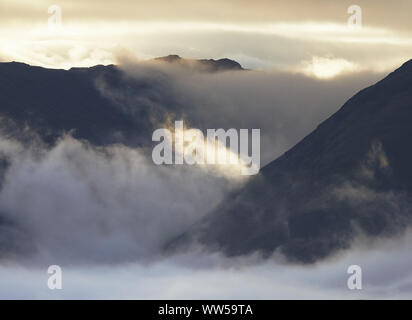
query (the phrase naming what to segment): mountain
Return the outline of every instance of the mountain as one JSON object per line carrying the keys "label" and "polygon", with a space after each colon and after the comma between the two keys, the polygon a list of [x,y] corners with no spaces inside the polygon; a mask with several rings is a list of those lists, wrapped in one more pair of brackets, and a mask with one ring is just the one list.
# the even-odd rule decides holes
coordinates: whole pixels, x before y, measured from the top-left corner
{"label": "mountain", "polygon": [[68,70],[57,70],[31,66],[21,63],[14,62],[10,63],[0,63],[0,113],[2,121],[1,128],[6,135],[24,139],[24,129],[28,127],[47,143],[53,143],[64,133],[72,132],[75,137],[87,140],[94,144],[99,145],[118,142],[133,144],[133,140],[146,125],[144,121],[137,122],[116,106],[113,100],[105,96],[97,88],[96,83],[115,83],[119,86],[125,83],[123,75],[115,66],[97,66],[90,68],[75,68]]}
{"label": "mountain", "polygon": [[[63,134],[70,132],[75,138],[86,140],[97,146],[119,143],[134,147],[152,145],[151,136],[154,130],[165,124],[171,114],[180,120],[187,111],[187,106],[183,105],[174,93],[173,75],[154,68],[152,72],[132,75],[113,65],[104,66],[100,65],[88,68],[73,68],[66,70],[42,68],[16,62],[0,63],[0,129],[3,134],[30,143],[33,133],[52,146]],[[217,72],[231,70],[244,70],[237,62],[228,59],[212,60],[185,60],[175,55],[156,59],[170,63],[177,61],[182,64],[189,64],[200,72]]]}
{"label": "mountain", "polygon": [[350,99],[334,114],[285,154],[262,169],[259,175],[253,177],[242,190],[235,192],[225,199],[219,207],[199,225],[172,242],[167,247],[181,247],[195,240],[210,248],[222,250],[229,255],[243,255],[258,251],[267,256],[275,252],[282,254],[291,261],[310,263],[325,258],[350,246],[356,237],[385,237],[399,235],[411,223],[412,209],[412,150],[411,146],[412,130],[412,59],[379,82],[359,92]]}
{"label": "mountain", "polygon": [[[259,251],[267,255],[277,251],[294,261],[311,263],[349,247],[358,236],[381,237],[398,235],[411,224],[412,154],[409,141],[412,134],[412,60],[374,85],[361,91],[346,102],[343,107],[288,152],[262,169],[259,175],[252,177],[243,189],[232,193],[201,223],[168,245],[180,247],[198,241],[209,248],[222,250],[229,255],[241,255]],[[116,143],[136,147],[150,147],[153,130],[164,125],[170,118],[181,119],[191,111],[176,94],[173,75],[158,69],[131,74],[113,65],[65,70],[46,69],[13,62],[0,64],[0,129],[3,135],[17,139],[27,144],[34,143],[33,134],[51,147],[64,133],[71,133],[74,137],[98,146]],[[214,66],[199,71],[222,70],[240,70],[238,64],[225,60],[201,60],[194,63]],[[188,63],[178,56],[167,56],[165,63]],[[202,127],[201,118],[192,121],[193,127]],[[0,167],[7,165],[7,159],[0,158]]]}
{"label": "mountain", "polygon": [[212,72],[235,71],[244,70],[240,64],[236,61],[225,58],[217,60],[211,59],[184,59],[177,55],[170,55],[153,59],[158,62],[162,62],[177,65],[182,67],[189,68],[206,72]]}
{"label": "mountain", "polygon": [[[180,78],[188,73],[147,62],[137,63],[120,67],[100,65],[88,68],[73,68],[66,70],[48,69],[15,62],[0,64],[0,183],[2,199],[0,213],[0,259],[8,262],[9,257],[29,257],[45,248],[44,243],[55,237],[37,226],[60,225],[61,217],[85,230],[82,240],[71,238],[74,230],[64,223],[60,245],[75,240],[79,243],[78,252],[91,252],[100,247],[107,247],[103,242],[113,242],[112,229],[134,249],[125,254],[125,259],[139,259],[139,255],[156,254],[157,240],[137,241],[143,232],[155,233],[156,240],[165,237],[181,223],[170,225],[166,215],[162,214],[174,200],[178,202],[175,212],[186,206],[185,211],[191,208],[190,198],[185,198],[186,185],[173,188],[175,183],[194,182],[198,176],[189,172],[189,177],[182,177],[170,167],[169,173],[153,164],[151,156],[152,148],[158,142],[152,142],[152,135],[155,129],[166,127],[170,120],[190,118],[194,125],[200,124],[202,116],[194,117],[196,109],[190,102],[197,98],[182,93]],[[56,145],[65,134],[69,134],[84,143],[81,150],[66,153],[68,145],[64,142],[55,150]],[[107,253],[100,252],[96,261],[109,261],[112,253],[109,247]],[[82,169],[89,170],[90,161],[96,161],[96,167],[83,176]],[[96,236],[92,246],[84,251],[81,246]],[[100,220],[105,226],[94,234],[95,227]],[[102,208],[98,216],[94,216],[94,206]],[[124,145],[137,148],[132,152],[123,149]],[[54,244],[55,252],[61,252],[62,247]],[[100,148],[114,143],[117,148]],[[97,185],[89,179],[89,172],[96,180]],[[48,194],[57,185],[57,193]],[[53,174],[55,169],[64,174]],[[42,168],[40,175],[36,174],[38,168]],[[84,188],[81,192],[77,192],[80,185]],[[132,235],[124,237],[123,231]],[[194,79],[199,78],[197,74],[192,74]],[[124,174],[131,177],[125,180]],[[42,220],[50,222],[44,225]],[[33,208],[39,205],[39,210]]]}

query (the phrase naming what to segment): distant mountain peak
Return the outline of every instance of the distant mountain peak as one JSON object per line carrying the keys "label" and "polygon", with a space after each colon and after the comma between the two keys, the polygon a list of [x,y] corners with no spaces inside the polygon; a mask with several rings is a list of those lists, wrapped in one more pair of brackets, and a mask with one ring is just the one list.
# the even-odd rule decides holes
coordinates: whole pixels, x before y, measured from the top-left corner
{"label": "distant mountain peak", "polygon": [[158,57],[153,60],[159,61],[170,62],[174,62],[182,60],[182,58],[178,55],[175,54],[171,54],[167,56],[159,57]]}
{"label": "distant mountain peak", "polygon": [[219,60],[211,59],[189,59],[183,58],[175,54],[171,54],[171,55],[155,58],[154,61],[163,62],[173,64],[178,64],[181,66],[199,70],[200,71],[217,72],[226,71],[230,71],[245,70],[239,63],[233,60],[227,58],[217,59]]}

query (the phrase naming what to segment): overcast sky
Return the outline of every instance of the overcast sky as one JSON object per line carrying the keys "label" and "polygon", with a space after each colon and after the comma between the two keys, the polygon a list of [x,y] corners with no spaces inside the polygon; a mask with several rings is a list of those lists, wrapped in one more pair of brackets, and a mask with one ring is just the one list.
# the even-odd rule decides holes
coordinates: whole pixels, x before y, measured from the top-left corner
{"label": "overcast sky", "polygon": [[[116,63],[119,57],[124,55],[145,59],[175,53],[192,58],[215,58],[228,57],[238,61],[248,68],[273,68],[303,73],[322,78],[330,78],[345,72],[370,71],[389,71],[412,57],[411,20],[412,2],[407,0],[386,1],[382,0],[335,1],[323,0],[255,1],[233,0],[219,1],[215,0],[205,1],[151,1],[111,0],[107,1],[47,0],[0,0],[0,59],[4,61],[16,60],[36,65],[59,68],[69,68],[73,66],[88,66],[100,63]],[[362,29],[348,28],[348,6],[358,4],[362,10]],[[48,28],[48,20],[53,14],[48,13],[49,5],[59,5],[62,10],[62,24],[60,29]]]}

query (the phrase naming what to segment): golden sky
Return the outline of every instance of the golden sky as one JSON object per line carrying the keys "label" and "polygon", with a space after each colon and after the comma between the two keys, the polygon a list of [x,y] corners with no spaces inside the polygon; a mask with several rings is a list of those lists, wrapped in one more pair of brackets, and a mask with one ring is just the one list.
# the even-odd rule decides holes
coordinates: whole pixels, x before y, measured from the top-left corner
{"label": "golden sky", "polygon": [[[97,0],[0,0],[0,60],[5,61],[20,61],[35,65],[57,68],[115,63],[124,57],[146,59],[174,53],[189,58],[219,58],[226,57],[237,60],[245,67],[259,69],[278,69],[301,72],[321,78],[330,78],[343,73],[362,71],[389,71],[412,57],[412,20],[410,16],[412,9],[412,0],[360,0],[356,1],[336,0],[284,0],[280,1],[212,0],[205,1],[169,0],[165,1]],[[362,10],[362,28],[348,28],[348,6],[358,4]],[[55,13],[48,13],[48,8],[53,5],[61,7],[62,18],[60,28],[53,22],[50,27],[49,20]]]}

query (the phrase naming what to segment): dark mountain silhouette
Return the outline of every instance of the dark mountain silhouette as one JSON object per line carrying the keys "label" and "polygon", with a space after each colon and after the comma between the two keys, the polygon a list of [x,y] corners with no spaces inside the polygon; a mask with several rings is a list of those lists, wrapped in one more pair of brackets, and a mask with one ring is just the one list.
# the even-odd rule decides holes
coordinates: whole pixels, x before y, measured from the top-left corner
{"label": "dark mountain silhouette", "polygon": [[[53,145],[60,136],[69,132],[76,138],[86,140],[95,145],[103,145],[121,143],[130,146],[147,146],[152,143],[151,138],[153,130],[163,125],[171,115],[181,119],[185,106],[181,105],[173,91],[173,81],[168,74],[156,69],[151,72],[159,75],[132,77],[114,65],[100,65],[88,68],[73,68],[69,70],[48,69],[15,62],[10,63],[0,63],[0,109],[1,129],[4,134],[30,143],[32,136],[25,131],[37,134],[44,142]],[[236,70],[243,70],[237,62],[227,59],[216,60],[196,60],[192,66],[201,72]],[[176,60],[188,61],[176,56],[168,56],[159,60],[171,61]]]}
{"label": "dark mountain silhouette", "polygon": [[288,152],[262,169],[260,174],[252,178],[242,190],[234,193],[223,202],[202,224],[168,245],[177,246],[196,240],[212,248],[222,250],[229,255],[242,255],[257,251],[267,254],[280,251],[290,260],[309,263],[328,256],[340,249],[347,248],[356,235],[381,236],[398,235],[411,221],[412,165],[412,60],[376,84],[361,91],[346,102],[341,109],[324,122]]}
{"label": "dark mountain silhouette", "polygon": [[21,130],[27,126],[47,143],[54,143],[56,139],[64,133],[72,132],[75,137],[88,140],[94,144],[98,145],[117,142],[127,142],[131,144],[137,135],[146,125],[144,121],[138,123],[120,109],[109,99],[103,96],[96,88],[96,81],[105,81],[119,85],[124,83],[122,73],[113,66],[98,66],[90,68],[75,68],[68,70],[57,70],[34,67],[21,63],[11,62],[13,63],[0,63],[0,112],[2,119],[2,131],[14,137],[25,138]]}
{"label": "dark mountain silhouette", "polygon": [[168,56],[156,58],[155,61],[164,62],[177,65],[184,67],[190,68],[201,71],[208,72],[236,71],[244,70],[240,64],[236,61],[225,58],[217,60],[211,59],[184,59],[177,55],[168,55]]}

